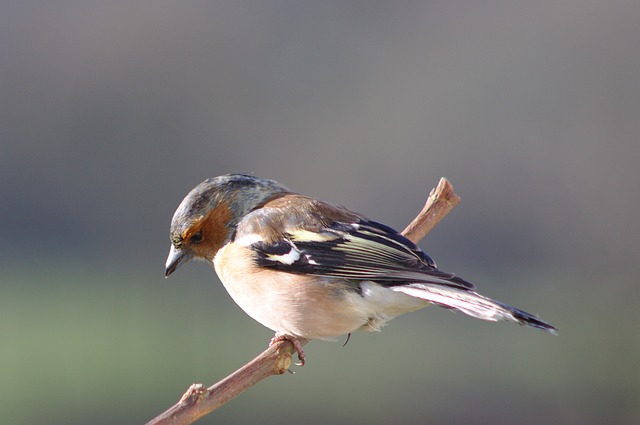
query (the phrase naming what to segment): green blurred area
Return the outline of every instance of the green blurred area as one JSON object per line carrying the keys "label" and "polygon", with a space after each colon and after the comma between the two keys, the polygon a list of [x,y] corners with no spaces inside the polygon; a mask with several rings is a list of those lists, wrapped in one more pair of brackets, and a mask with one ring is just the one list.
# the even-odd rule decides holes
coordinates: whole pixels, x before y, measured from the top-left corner
{"label": "green blurred area", "polygon": [[268,379],[200,422],[205,423],[532,424],[640,424],[640,237],[640,84],[640,1],[453,2],[448,0],[322,1],[103,2],[88,0],[80,2],[0,1],[0,423],[29,425],[143,423],[173,404],[193,381],[211,385],[262,351],[272,335],[235,306],[206,264],[190,264],[164,280],[170,218],[183,196],[206,177],[242,171],[277,180],[295,191],[348,207],[400,230],[418,213],[427,195],[442,175],[449,178],[463,202],[420,244],[444,271],[454,272],[477,285],[481,293],[539,315],[560,329],[559,337],[507,324],[491,324],[433,307],[393,320],[382,333],[353,335],[349,343],[312,341],[306,348],[309,363],[295,374]]}
{"label": "green blurred area", "polygon": [[[636,362],[640,355],[640,336],[627,325],[640,322],[640,314],[635,304],[639,294],[632,276],[617,276],[623,296],[613,299],[598,278],[534,273],[519,277],[521,289],[509,288],[508,281],[494,282],[500,289],[499,298],[528,309],[538,309],[561,330],[559,338],[515,325],[485,323],[434,307],[396,319],[380,333],[356,333],[344,349],[341,342],[313,341],[307,348],[309,363],[292,374],[270,378],[234,400],[201,423],[390,423],[402,418],[402,423],[605,423],[634,423],[640,414],[640,379]],[[1,359],[0,409],[4,423],[19,424],[143,423],[170,406],[193,381],[211,385],[263,350],[272,335],[233,305],[207,265],[193,266],[209,283],[163,280],[139,272],[77,267],[62,269],[59,264],[50,267],[28,266],[3,272],[10,285],[3,288],[0,304]]]}

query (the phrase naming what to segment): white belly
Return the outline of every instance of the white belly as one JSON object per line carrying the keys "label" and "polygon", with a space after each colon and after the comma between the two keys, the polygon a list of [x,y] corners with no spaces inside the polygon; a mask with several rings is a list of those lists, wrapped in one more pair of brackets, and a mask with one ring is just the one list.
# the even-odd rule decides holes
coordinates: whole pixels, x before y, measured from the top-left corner
{"label": "white belly", "polygon": [[[310,339],[329,339],[358,330],[378,330],[387,321],[400,314],[426,306],[428,303],[405,294],[393,291],[372,282],[363,282],[359,291],[346,281],[280,272],[256,267],[249,259],[247,247],[228,246],[222,248],[217,254],[214,260],[215,269],[223,284],[236,303],[250,316],[268,328],[288,335]],[[226,266],[229,259],[233,259],[233,268]]]}

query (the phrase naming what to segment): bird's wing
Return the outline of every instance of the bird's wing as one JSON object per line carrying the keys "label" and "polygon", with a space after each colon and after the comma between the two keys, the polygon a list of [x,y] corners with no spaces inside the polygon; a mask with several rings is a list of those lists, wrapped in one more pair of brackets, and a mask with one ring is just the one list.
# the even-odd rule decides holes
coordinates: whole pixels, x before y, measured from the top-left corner
{"label": "bird's wing", "polygon": [[[268,237],[257,237],[246,239],[250,248],[255,252],[257,264],[262,267],[293,273],[308,274],[355,280],[370,280],[386,286],[392,286],[410,283],[427,283],[445,285],[469,290],[475,288],[472,284],[452,274],[438,270],[434,261],[412,242],[388,226],[372,221],[345,209],[302,197],[299,201],[286,203],[280,208],[262,208],[253,216],[251,225],[245,225],[245,230],[249,228],[259,230],[269,229]],[[313,204],[302,208],[300,204],[305,202]]]}

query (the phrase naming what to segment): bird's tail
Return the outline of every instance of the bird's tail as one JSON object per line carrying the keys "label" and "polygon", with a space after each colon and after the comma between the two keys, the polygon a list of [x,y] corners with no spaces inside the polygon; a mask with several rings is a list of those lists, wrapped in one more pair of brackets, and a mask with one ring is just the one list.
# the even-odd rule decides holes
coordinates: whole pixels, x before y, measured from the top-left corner
{"label": "bird's tail", "polygon": [[534,327],[553,334],[557,334],[556,328],[533,315],[508,305],[483,296],[473,291],[439,285],[414,283],[416,284],[400,285],[389,288],[395,291],[404,293],[413,297],[419,298],[445,308],[458,310],[468,315],[482,320],[493,321],[503,320]]}

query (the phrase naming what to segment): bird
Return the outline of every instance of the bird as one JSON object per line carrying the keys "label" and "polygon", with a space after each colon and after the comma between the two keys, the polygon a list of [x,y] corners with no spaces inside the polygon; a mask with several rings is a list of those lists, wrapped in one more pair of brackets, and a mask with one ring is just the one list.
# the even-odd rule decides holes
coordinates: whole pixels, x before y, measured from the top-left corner
{"label": "bird", "polygon": [[431,257],[394,229],[349,209],[294,192],[277,182],[247,174],[227,174],[205,180],[190,191],[177,207],[170,224],[170,250],[165,266],[165,277],[169,277],[177,268],[193,259],[203,260],[211,264],[231,297],[250,317],[275,332],[270,345],[282,340],[291,340],[302,366],[306,358],[300,340],[332,340],[355,331],[378,331],[390,320],[399,315],[435,305],[487,321],[509,321],[557,334],[557,329],[534,315],[477,293],[473,284],[451,273],[441,271]]}

